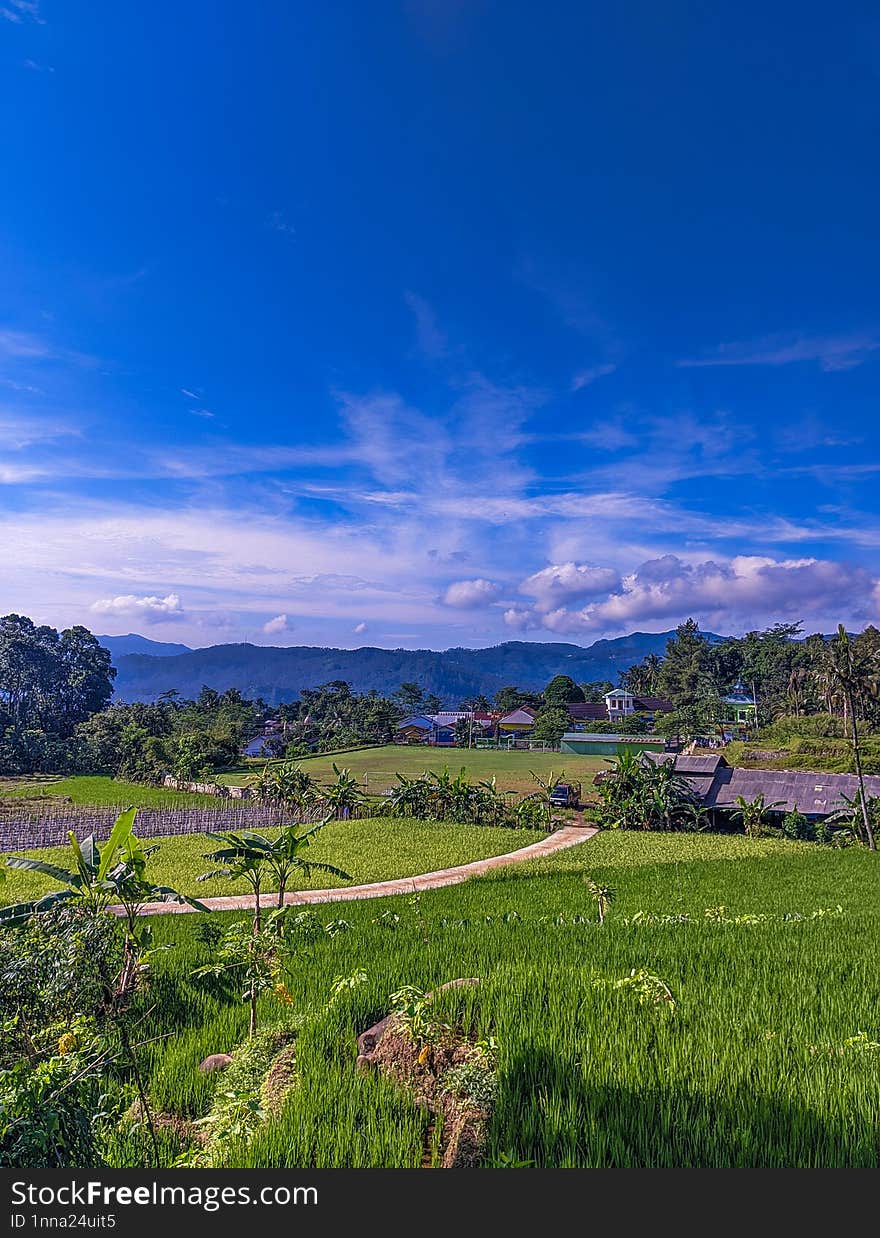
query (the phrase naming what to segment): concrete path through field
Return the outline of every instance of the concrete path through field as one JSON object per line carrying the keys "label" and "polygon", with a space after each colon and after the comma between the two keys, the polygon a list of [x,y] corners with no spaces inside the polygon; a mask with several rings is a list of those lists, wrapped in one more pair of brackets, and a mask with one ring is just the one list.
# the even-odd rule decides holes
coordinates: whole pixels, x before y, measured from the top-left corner
{"label": "concrete path through field", "polygon": [[[415,876],[356,886],[295,892],[285,896],[285,904],[317,904],[385,897],[441,888],[457,884],[497,868],[544,857],[591,839],[598,831],[593,827],[584,826],[581,814],[576,815],[577,824],[564,826],[540,841],[511,852],[462,865]],[[252,894],[206,898],[200,901],[213,911],[247,910],[253,906]],[[172,903],[150,903],[143,906],[140,915],[187,913],[195,910],[186,904]],[[263,898],[263,905],[269,908],[275,904],[275,897],[268,893]],[[121,914],[121,909],[113,908],[117,914]]]}

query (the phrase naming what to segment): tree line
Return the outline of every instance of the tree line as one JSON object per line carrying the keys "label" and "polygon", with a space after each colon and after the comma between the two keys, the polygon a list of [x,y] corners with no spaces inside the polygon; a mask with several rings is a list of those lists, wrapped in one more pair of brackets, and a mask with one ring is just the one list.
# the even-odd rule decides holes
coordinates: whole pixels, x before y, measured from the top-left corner
{"label": "tree line", "polygon": [[801,623],[782,623],[722,641],[709,640],[693,619],[685,621],[668,642],[664,657],[650,655],[621,675],[621,685],[635,694],[667,697],[673,707],[656,728],[689,739],[697,735],[717,733],[724,719],[723,698],[740,682],[756,705],[758,726],[767,726],[783,717],[803,718],[821,715],[840,721],[842,734],[851,736],[853,724],[861,721],[871,727],[880,725],[880,631],[872,625],[851,636],[841,626],[834,635],[814,634],[803,637]]}

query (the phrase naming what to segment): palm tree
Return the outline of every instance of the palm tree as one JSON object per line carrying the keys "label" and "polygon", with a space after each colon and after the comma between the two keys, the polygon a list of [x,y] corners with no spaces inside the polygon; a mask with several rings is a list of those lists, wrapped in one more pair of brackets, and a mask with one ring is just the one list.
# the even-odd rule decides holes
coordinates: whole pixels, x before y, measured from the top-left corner
{"label": "palm tree", "polygon": [[853,751],[859,790],[859,801],[863,838],[870,850],[877,850],[871,824],[867,801],[862,764],[860,740],[857,717],[856,699],[866,688],[867,669],[857,657],[844,626],[839,624],[837,638],[828,644],[829,669],[832,679],[839,687],[850,717]]}
{"label": "palm tree", "polygon": [[597,883],[586,873],[583,879],[590,894],[597,904],[598,917],[599,925],[603,924],[606,915],[616,897],[616,891],[613,887]]}

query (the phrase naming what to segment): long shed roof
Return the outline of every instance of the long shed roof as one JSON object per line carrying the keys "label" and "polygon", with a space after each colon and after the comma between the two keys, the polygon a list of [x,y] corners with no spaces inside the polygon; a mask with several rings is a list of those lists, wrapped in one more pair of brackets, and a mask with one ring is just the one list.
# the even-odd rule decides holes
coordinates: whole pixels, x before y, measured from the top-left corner
{"label": "long shed roof", "polygon": [[[736,808],[738,795],[750,802],[762,794],[767,805],[776,805],[778,811],[798,811],[809,816],[825,816],[845,806],[843,796],[851,799],[858,794],[858,781],[855,775],[792,770],[747,769],[740,767],[719,768],[704,796],[705,807]],[[869,776],[865,778],[866,795],[880,798],[880,776]]]}

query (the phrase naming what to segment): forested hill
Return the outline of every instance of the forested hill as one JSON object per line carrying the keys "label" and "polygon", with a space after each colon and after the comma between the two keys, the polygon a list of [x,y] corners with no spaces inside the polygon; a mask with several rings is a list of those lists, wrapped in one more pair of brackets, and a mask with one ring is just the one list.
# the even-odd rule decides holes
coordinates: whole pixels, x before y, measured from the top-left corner
{"label": "forested hill", "polygon": [[388,695],[406,681],[418,683],[426,692],[435,693],[449,707],[479,692],[491,697],[506,684],[529,690],[542,689],[555,674],[565,673],[580,683],[606,679],[616,683],[619,673],[651,653],[662,653],[672,632],[654,634],[642,633],[596,642],[587,648],[565,643],[509,642],[488,649],[452,649],[445,651],[363,648],[352,650],[312,647],[273,648],[243,644],[219,645],[169,656],[139,654],[114,655],[118,675],[114,686],[117,701],[154,700],[162,693],[174,689],[186,697],[196,697],[204,684],[221,691],[234,686],[249,698],[260,697],[272,704],[297,699],[300,690],[334,680],[346,680],[358,693],[372,689]]}

